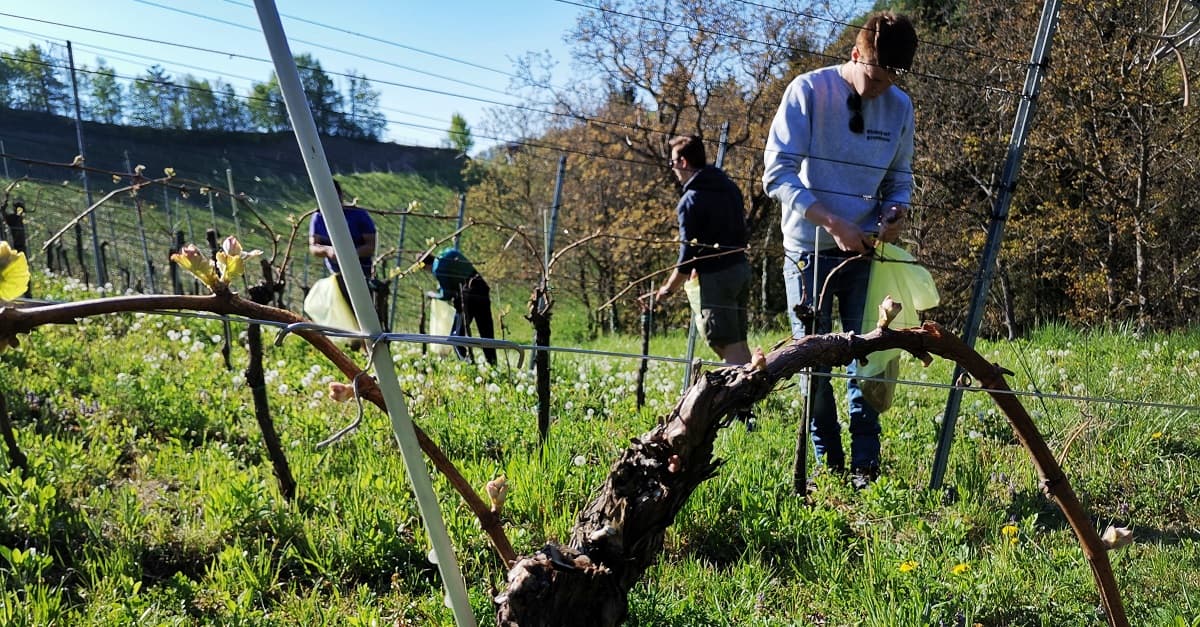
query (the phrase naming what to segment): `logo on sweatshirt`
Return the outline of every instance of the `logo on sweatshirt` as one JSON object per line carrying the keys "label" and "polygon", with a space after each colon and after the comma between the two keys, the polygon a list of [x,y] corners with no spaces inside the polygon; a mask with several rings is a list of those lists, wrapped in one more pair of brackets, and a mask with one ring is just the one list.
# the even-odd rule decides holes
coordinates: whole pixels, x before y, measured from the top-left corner
{"label": "logo on sweatshirt", "polygon": [[865,132],[867,140],[872,141],[892,142],[892,132],[867,128]]}

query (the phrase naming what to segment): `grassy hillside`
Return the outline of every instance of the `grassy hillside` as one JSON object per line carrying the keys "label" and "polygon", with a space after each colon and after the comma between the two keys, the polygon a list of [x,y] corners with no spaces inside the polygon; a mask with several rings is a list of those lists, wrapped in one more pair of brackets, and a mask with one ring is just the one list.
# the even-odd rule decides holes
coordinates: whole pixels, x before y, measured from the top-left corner
{"label": "grassy hillside", "polygon": [[[177,231],[183,231],[185,241],[204,246],[206,229],[215,229],[220,236],[238,233],[246,245],[272,253],[274,241],[277,266],[288,260],[287,306],[299,310],[303,289],[325,273],[322,265],[309,258],[306,250],[307,222],[304,215],[316,207],[309,181],[292,134],[191,133],[88,123],[84,125],[88,166],[119,173],[144,164],[146,176],[160,177],[168,166],[176,172],[176,183],[188,186],[187,194],[150,185],[139,192],[140,205],[126,193],[105,202],[96,212],[97,236],[104,248],[109,283],[117,290],[171,291],[168,258]],[[378,211],[380,273],[396,268],[398,254],[407,265],[430,238],[439,239],[455,229],[462,161],[454,151],[324,137],[327,160],[349,195],[357,198],[360,206]],[[19,181],[10,194],[10,212],[18,202],[25,207],[31,263],[96,283],[90,223],[82,222],[79,233],[71,229],[58,241],[62,249],[41,250],[51,236],[89,205],[78,170],[48,164],[69,163],[78,152],[73,122],[67,118],[7,110],[0,117],[0,139],[4,140],[6,184]],[[416,331],[423,286],[413,279],[397,283],[394,313],[398,327]],[[93,172],[87,182],[93,203],[128,181]],[[201,188],[228,189],[226,169],[232,174],[234,190],[253,200],[235,211],[227,194],[201,195]],[[387,213],[406,209],[414,201],[420,202],[419,212],[439,216],[402,218]]]}

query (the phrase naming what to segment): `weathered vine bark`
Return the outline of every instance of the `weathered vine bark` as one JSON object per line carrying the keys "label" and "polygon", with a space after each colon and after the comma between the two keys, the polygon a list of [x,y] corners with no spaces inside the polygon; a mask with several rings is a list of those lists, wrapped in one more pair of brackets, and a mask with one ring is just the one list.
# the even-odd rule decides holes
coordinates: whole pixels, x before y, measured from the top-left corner
{"label": "weathered vine bark", "polygon": [[[290,502],[295,498],[296,484],[270,412],[269,400],[267,396],[263,360],[261,325],[257,323],[250,323],[247,330],[248,337],[249,361],[245,374],[247,385],[251,390],[254,403],[255,417],[263,437],[281,493],[285,499]],[[257,304],[268,304],[274,291],[273,283],[262,283],[249,288],[251,299]],[[270,282],[270,273],[268,265],[265,272]]]}
{"label": "weathered vine bark", "polygon": [[1059,466],[1029,416],[1003,380],[1005,372],[932,322],[920,328],[901,330],[878,329],[864,335],[838,334],[807,336],[769,354],[763,362],[708,372],[689,388],[674,410],[650,431],[634,439],[614,465],[596,498],[582,510],[568,544],[549,543],[531,556],[520,559],[508,574],[507,588],[497,599],[497,624],[503,626],[612,626],[626,618],[628,592],[659,556],[665,531],[697,486],[714,475],[721,463],[711,455],[716,434],[733,412],[765,397],[781,381],[808,367],[842,365],[884,348],[903,348],[929,364],[932,353],[957,362],[992,395],[1030,455],[1041,478],[1042,489],[1064,512],[1092,569],[1109,623],[1115,627],[1128,625],[1106,550]]}
{"label": "weathered vine bark", "polygon": [[[50,324],[74,324],[78,319],[123,312],[169,312],[181,310],[198,311],[290,324],[304,321],[301,317],[289,311],[255,303],[224,290],[216,294],[203,296],[143,295],[107,298],[26,308],[0,307],[0,345],[17,341],[17,336],[25,334],[38,327]],[[477,519],[505,564],[513,563],[517,556],[504,532],[498,515],[494,513],[441,450],[415,423],[414,428],[420,448],[459,494]],[[317,332],[299,330],[295,333],[307,341],[327,358],[348,378],[353,378],[362,368],[327,338]],[[371,378],[361,378],[359,388],[360,397],[383,409],[385,405],[381,392]]]}
{"label": "weathered vine bark", "polygon": [[[547,440],[550,422],[550,408],[551,398],[549,350],[536,350],[534,356],[535,380],[538,399],[538,419],[539,441],[543,443]],[[552,302],[544,286],[539,286],[531,295],[527,318],[534,329],[534,345],[540,347],[549,347],[551,331]]]}
{"label": "weathered vine bark", "polygon": [[7,448],[11,465],[21,470],[23,474],[28,472],[28,462],[26,457],[20,449],[16,440],[14,428],[8,411],[5,396],[0,392],[0,431],[2,431],[4,440]]}

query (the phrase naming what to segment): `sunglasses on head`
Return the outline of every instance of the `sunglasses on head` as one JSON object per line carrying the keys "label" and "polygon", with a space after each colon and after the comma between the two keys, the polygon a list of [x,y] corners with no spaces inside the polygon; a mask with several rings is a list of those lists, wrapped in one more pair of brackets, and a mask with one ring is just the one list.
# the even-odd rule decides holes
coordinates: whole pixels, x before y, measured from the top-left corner
{"label": "sunglasses on head", "polygon": [[849,130],[854,133],[859,134],[864,133],[864,120],[862,112],[862,96],[856,92],[851,92],[847,99],[847,106],[852,115],[849,121]]}

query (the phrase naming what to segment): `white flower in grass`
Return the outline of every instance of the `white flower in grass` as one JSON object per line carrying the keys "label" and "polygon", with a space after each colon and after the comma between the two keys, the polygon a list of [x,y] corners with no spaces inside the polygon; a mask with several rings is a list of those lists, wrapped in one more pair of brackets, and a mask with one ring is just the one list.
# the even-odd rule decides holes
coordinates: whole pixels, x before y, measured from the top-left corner
{"label": "white flower in grass", "polygon": [[496,394],[500,392],[500,386],[493,382],[494,383],[489,383],[486,387],[486,391],[491,394]]}
{"label": "white flower in grass", "polygon": [[241,373],[235,373],[231,379],[232,384],[235,389],[240,389],[246,382],[245,376]]}
{"label": "white flower in grass", "polygon": [[287,395],[289,392],[289,386],[285,383],[278,385],[277,390],[279,395]]}
{"label": "white flower in grass", "polygon": [[214,344],[222,344],[224,340],[223,336],[218,334],[210,335],[210,341]]}
{"label": "white flower in grass", "polygon": [[587,462],[587,458],[582,455],[577,455],[573,460],[573,464],[578,467],[586,466]]}
{"label": "white flower in grass", "polygon": [[119,372],[116,377],[116,382],[119,384],[124,384],[129,382],[131,378],[129,374],[124,372]]}

